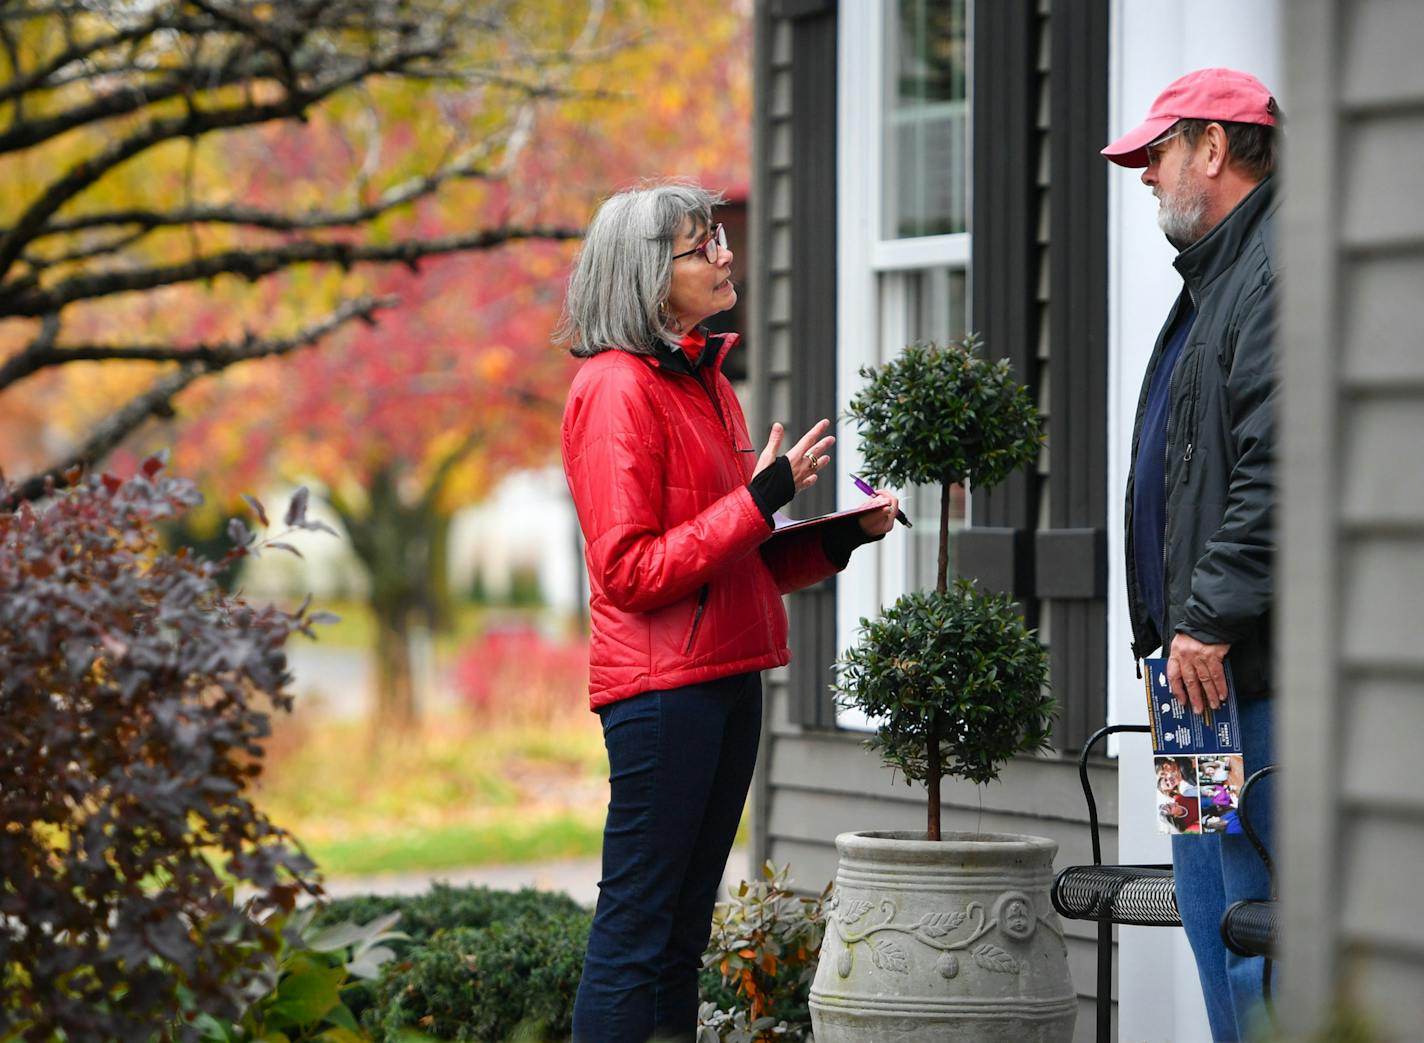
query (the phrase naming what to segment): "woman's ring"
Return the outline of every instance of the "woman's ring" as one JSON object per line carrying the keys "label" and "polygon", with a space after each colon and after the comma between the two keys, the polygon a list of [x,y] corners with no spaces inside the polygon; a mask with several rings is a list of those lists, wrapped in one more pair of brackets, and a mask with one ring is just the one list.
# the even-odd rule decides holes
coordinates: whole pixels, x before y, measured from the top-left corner
{"label": "woman's ring", "polygon": [[805,456],[805,461],[813,472],[817,471],[818,467],[818,460],[814,453],[808,451]]}

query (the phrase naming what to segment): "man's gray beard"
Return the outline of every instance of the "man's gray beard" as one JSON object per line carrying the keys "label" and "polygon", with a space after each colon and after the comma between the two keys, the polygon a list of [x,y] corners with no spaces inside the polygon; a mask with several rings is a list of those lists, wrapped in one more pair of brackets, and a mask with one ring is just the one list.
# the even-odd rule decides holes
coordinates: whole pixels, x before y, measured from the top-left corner
{"label": "man's gray beard", "polygon": [[1172,241],[1186,245],[1194,243],[1202,236],[1208,201],[1207,193],[1203,190],[1192,191],[1184,176],[1179,178],[1175,193],[1159,197],[1158,224],[1163,233]]}

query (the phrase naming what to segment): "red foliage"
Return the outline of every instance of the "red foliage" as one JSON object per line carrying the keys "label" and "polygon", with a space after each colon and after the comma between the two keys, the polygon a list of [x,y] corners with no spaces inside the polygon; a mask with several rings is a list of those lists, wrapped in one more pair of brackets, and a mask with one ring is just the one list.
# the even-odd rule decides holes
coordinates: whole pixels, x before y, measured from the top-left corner
{"label": "red foliage", "polygon": [[[400,474],[403,501],[415,503],[445,458],[472,438],[480,440],[437,490],[442,513],[480,499],[507,471],[549,461],[555,452],[558,415],[573,365],[566,353],[550,343],[574,246],[522,241],[491,251],[420,264],[418,271],[396,268],[352,273],[339,289],[398,296],[401,306],[382,312],[377,327],[346,330],[321,350],[302,352],[218,388],[194,389],[180,410],[187,420],[175,463],[216,483],[225,498],[279,476],[294,482],[317,481],[349,500],[378,471]],[[599,197],[640,177],[686,176],[735,195],[746,190],[750,151],[750,22],[745,13],[708,0],[623,9],[607,27],[612,37],[638,41],[580,69],[575,84],[599,96],[544,107],[507,178],[460,185],[388,219],[390,233],[450,234],[511,223],[582,225]],[[274,127],[230,159],[230,181],[251,199],[344,198],[353,147],[341,122],[320,120],[308,125]],[[295,290],[311,313],[339,290],[331,280],[298,278],[264,286],[269,314],[286,313]],[[395,168],[408,163],[430,143],[401,135],[394,123],[383,138],[383,158]],[[228,323],[203,314],[229,305],[216,301],[187,315],[195,330]],[[479,93],[450,97],[451,112],[481,113]]]}
{"label": "red foliage", "polygon": [[461,698],[478,718],[510,723],[543,723],[587,708],[587,672],[588,648],[586,638],[556,640],[545,636],[532,626],[512,626],[489,630],[462,651],[452,670],[452,681]]}
{"label": "red foliage", "polygon": [[[0,897],[0,947],[7,976],[0,1039],[151,1040],[181,1006],[225,1018],[238,1017],[266,973],[263,953],[276,950],[278,926],[266,913],[291,908],[300,891],[319,892],[305,877],[313,866],[250,800],[272,712],[291,710],[285,641],[319,620],[304,608],[293,614],[226,595],[217,584],[221,564],[159,550],[156,524],[179,517],[200,499],[192,484],[162,475],[162,460],[149,459],[132,478],[93,474],[41,504],[7,508],[14,489],[0,480],[0,819],[0,861],[7,879]],[[252,895],[239,904],[234,883]]]}

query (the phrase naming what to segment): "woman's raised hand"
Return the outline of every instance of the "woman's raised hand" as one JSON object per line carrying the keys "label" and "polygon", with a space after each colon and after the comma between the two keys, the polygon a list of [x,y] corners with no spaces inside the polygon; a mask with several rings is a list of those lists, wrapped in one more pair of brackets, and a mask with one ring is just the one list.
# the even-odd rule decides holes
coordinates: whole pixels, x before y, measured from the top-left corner
{"label": "woman's raised hand", "polygon": [[[796,493],[815,484],[819,471],[829,464],[830,458],[826,454],[835,441],[834,436],[823,434],[830,426],[829,419],[821,419],[788,451],[787,456],[791,466]],[[758,459],[754,474],[760,472],[774,463],[784,437],[784,427],[779,423],[774,423],[767,443]]]}

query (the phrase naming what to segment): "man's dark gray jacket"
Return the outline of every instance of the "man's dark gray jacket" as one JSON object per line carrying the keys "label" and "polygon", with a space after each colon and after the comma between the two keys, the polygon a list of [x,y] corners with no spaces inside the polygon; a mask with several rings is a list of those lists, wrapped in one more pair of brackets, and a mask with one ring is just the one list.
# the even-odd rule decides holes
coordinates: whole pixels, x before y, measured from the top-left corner
{"label": "man's dark gray jacket", "polygon": [[1168,632],[1160,635],[1137,589],[1132,534],[1135,473],[1129,473],[1126,502],[1127,581],[1135,657],[1147,655],[1180,631],[1208,643],[1230,642],[1229,660],[1238,694],[1248,699],[1270,693],[1273,531],[1276,286],[1279,269],[1274,251],[1275,191],[1268,177],[1207,235],[1180,253],[1174,263],[1185,285],[1156,343],[1142,387],[1134,429],[1131,458],[1135,466],[1149,387],[1169,332],[1189,298],[1198,314],[1170,379],[1165,469],[1164,604],[1156,609]]}

